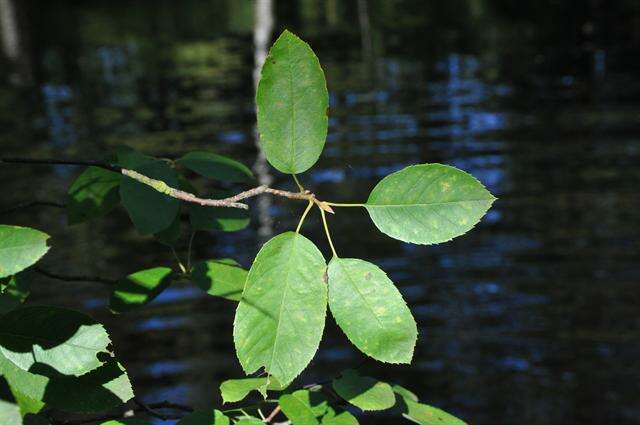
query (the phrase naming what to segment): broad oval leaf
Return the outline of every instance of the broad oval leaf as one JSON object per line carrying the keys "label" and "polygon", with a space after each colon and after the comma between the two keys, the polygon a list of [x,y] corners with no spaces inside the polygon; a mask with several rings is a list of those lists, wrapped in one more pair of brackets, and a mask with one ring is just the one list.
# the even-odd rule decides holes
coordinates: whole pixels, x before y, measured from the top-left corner
{"label": "broad oval leaf", "polygon": [[28,271],[24,271],[20,273],[5,279],[0,279],[0,314],[4,314],[19,307],[20,305],[24,303],[30,293],[31,276],[32,272]]}
{"label": "broad oval leaf", "polygon": [[84,413],[94,413],[108,410],[121,405],[133,398],[133,391],[127,374],[122,366],[112,359],[98,368],[79,377],[60,374],[60,373],[51,368],[41,365],[34,369],[34,373],[27,372],[17,367],[0,354],[0,372],[5,378],[14,394],[19,393],[21,397],[27,397],[34,401],[40,401],[47,405],[64,411]]}
{"label": "broad oval leaf", "polygon": [[328,95],[324,74],[316,56],[309,45],[290,32],[285,30],[272,46],[263,66],[261,77],[257,91],[257,119],[261,145],[270,164],[283,173],[294,174],[306,171],[318,160],[325,143],[328,125],[327,109],[328,105]]}
{"label": "broad oval leaf", "polygon": [[283,394],[279,399],[279,404],[283,412],[292,423],[298,425],[319,425],[318,417],[322,416],[327,410],[328,405],[327,401],[320,393],[307,390],[299,390],[289,394]]}
{"label": "broad oval leaf", "polygon": [[49,249],[46,242],[50,238],[47,234],[31,228],[8,225],[0,225],[0,279],[17,273],[36,263]]}
{"label": "broad oval leaf", "polygon": [[213,410],[209,411],[196,411],[184,417],[179,421],[178,421],[177,425],[229,425],[230,421],[228,417],[224,415],[221,411],[217,410]]}
{"label": "broad oval leaf", "polygon": [[188,153],[175,162],[204,177],[217,180],[233,182],[252,182],[254,177],[250,169],[243,164],[227,157],[210,152],[204,151],[196,151]]}
{"label": "broad oval leaf", "polygon": [[[147,185],[125,176],[122,180],[120,187],[120,195],[124,206],[137,230],[144,235],[157,233],[171,226],[179,212],[180,202],[179,200],[164,194]],[[174,188],[178,187],[177,173],[165,162],[157,160],[150,162],[145,162],[134,170],[150,178],[162,181],[170,187]]]}
{"label": "broad oval leaf", "polygon": [[230,403],[244,400],[251,391],[265,389],[279,391],[283,390],[284,388],[274,377],[261,377],[259,378],[253,378],[235,379],[224,381],[220,386],[220,390],[223,401],[223,403]]}
{"label": "broad oval leaf", "polygon": [[336,410],[331,407],[329,407],[326,414],[322,418],[322,425],[358,425],[359,423],[357,419],[349,412],[345,410]]}
{"label": "broad oval leaf", "polygon": [[378,381],[372,378],[359,375],[355,370],[347,370],[342,373],[342,376],[333,380],[333,387],[337,394],[348,402],[364,411],[373,410],[384,410],[392,407],[395,403],[395,395],[390,385],[386,383]]}
{"label": "broad oval leaf", "polygon": [[79,312],[58,307],[44,306],[33,306],[18,309],[5,314],[0,322],[0,353],[9,361],[22,370],[29,371],[35,367],[46,366],[62,374],[79,376],[100,367],[105,360],[98,357],[106,354],[110,339],[104,327],[88,316]]}
{"label": "broad oval leaf", "polygon": [[466,422],[459,419],[454,416],[447,413],[440,409],[424,404],[413,401],[405,398],[404,402],[406,406],[406,412],[402,414],[409,419],[421,425],[466,425]]}
{"label": "broad oval leaf", "polygon": [[119,203],[119,195],[118,188],[120,184],[122,175],[99,167],[88,167],[72,184],[68,191],[66,209],[67,210],[68,222],[71,225],[84,222],[91,219],[100,217],[105,215],[113,209]]}
{"label": "broad oval leaf", "polygon": [[122,279],[114,286],[110,299],[110,308],[113,312],[118,313],[126,312],[149,303],[171,284],[172,280],[172,269],[165,267],[157,267],[150,269],[144,270],[133,273]]}
{"label": "broad oval leaf", "polygon": [[377,360],[390,363],[410,363],[412,358],[417,338],[417,326],[407,305],[393,283],[382,270],[372,263],[357,259],[348,259],[333,257],[328,266],[329,307],[337,323],[354,345],[363,352]]}
{"label": "broad oval leaf", "polygon": [[233,259],[220,259],[214,260],[202,261],[195,263],[191,274],[191,278],[194,283],[204,291],[211,295],[221,297],[235,301],[239,301],[242,295],[243,289],[249,272],[244,269]]}
{"label": "broad oval leaf", "polygon": [[246,374],[252,373],[263,367],[268,374],[274,376],[282,385],[288,385],[308,365],[318,348],[324,328],[327,298],[327,290],[323,280],[326,264],[321,253],[313,243],[299,233],[287,232],[273,238],[265,244],[259,252],[249,272],[243,294],[236,311],[234,326],[234,341],[237,355]]}
{"label": "broad oval leaf", "polygon": [[405,242],[420,244],[435,244],[448,241],[467,232],[475,226],[488,210],[496,198],[475,178],[467,173],[453,167],[440,164],[422,164],[407,167],[384,178],[373,189],[365,206],[378,229],[387,235]]}
{"label": "broad oval leaf", "polygon": [[258,418],[245,416],[245,417],[238,418],[240,419],[234,424],[237,425],[263,425],[264,423],[265,422]]}

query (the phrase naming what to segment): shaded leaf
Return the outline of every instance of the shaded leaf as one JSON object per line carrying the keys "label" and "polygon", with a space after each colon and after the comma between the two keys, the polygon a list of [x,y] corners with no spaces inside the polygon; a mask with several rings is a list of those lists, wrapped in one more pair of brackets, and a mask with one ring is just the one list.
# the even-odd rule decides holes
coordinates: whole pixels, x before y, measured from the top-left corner
{"label": "shaded leaf", "polygon": [[234,301],[239,301],[242,295],[243,289],[249,272],[244,269],[233,259],[221,259],[219,260],[212,260],[202,261],[195,263],[191,275],[191,280],[204,291],[211,295],[222,297]]}
{"label": "shaded leaf", "polygon": [[243,400],[252,391],[258,390],[265,387],[269,390],[279,391],[285,388],[273,377],[262,377],[260,378],[255,378],[235,379],[224,381],[220,386],[220,390],[223,401],[223,403],[231,403]]}
{"label": "shaded leaf", "polygon": [[252,182],[254,177],[250,169],[243,164],[227,157],[210,152],[204,151],[196,151],[188,153],[175,162],[204,177],[217,180],[233,182]]}
{"label": "shaded leaf", "polygon": [[127,418],[110,420],[106,422],[104,422],[100,425],[152,425],[152,422],[149,421],[144,419],[133,417],[135,418]]}
{"label": "shaded leaf", "polygon": [[382,270],[372,263],[357,259],[346,259],[334,257],[330,262],[328,267],[329,307],[337,323],[353,344],[366,354],[380,361],[392,363],[410,363],[417,338],[417,327],[409,309],[396,287]]}
{"label": "shaded leaf", "polygon": [[217,410],[210,411],[197,411],[190,414],[181,419],[176,425],[230,425],[230,420],[221,411]]}
{"label": "shaded leaf", "polygon": [[335,410],[331,407],[329,407],[326,414],[322,417],[322,425],[358,425],[358,421],[350,412],[343,410]]}
{"label": "shaded leaf", "polygon": [[299,390],[289,394],[283,394],[279,399],[279,403],[283,412],[292,423],[298,425],[317,425],[320,423],[317,418],[326,412],[328,404],[322,395],[316,392],[311,392],[307,390]]}
{"label": "shaded leaf", "polygon": [[5,314],[0,322],[0,353],[15,366],[25,371],[30,371],[34,366],[45,365],[65,375],[82,375],[101,366],[104,360],[99,359],[99,354],[106,353],[110,340],[105,328],[88,316],[79,312],[58,307],[44,306],[32,306],[18,309]]}
{"label": "shaded leaf", "polygon": [[[195,230],[232,232],[241,230],[247,227],[250,221],[250,215],[248,210],[233,208],[204,206],[193,203],[189,204],[189,212],[191,225]],[[211,196],[214,199],[224,199],[231,195],[229,192],[221,190],[213,190]]]}
{"label": "shaded leaf", "polygon": [[66,207],[68,218],[68,223],[72,225],[103,216],[112,210],[119,203],[119,194],[118,190],[121,180],[121,174],[97,167],[88,167],[72,184],[68,190]]}
{"label": "shaded leaf", "polygon": [[392,388],[395,393],[399,395],[404,399],[409,400],[416,402],[419,400],[417,395],[409,390],[399,385],[393,385]]}
{"label": "shaded leaf", "polygon": [[261,145],[270,164],[283,173],[296,174],[307,170],[318,160],[325,143],[328,124],[327,110],[328,106],[328,95],[324,74],[317,58],[309,45],[290,32],[285,30],[274,43],[264,63],[257,91],[257,119]]}
{"label": "shaded leaf", "polygon": [[128,146],[119,146],[116,150],[116,163],[123,168],[131,169],[135,169],[145,164],[157,161],[157,159],[151,156],[146,155],[139,152]]}
{"label": "shaded leaf", "polygon": [[[123,176],[120,191],[122,202],[137,230],[142,234],[152,234],[157,233],[171,226],[179,212],[180,202],[179,200],[164,194],[147,185],[141,183],[127,176]],[[177,174],[166,162],[157,160],[152,162],[146,162],[133,169],[141,174],[153,179],[160,180],[170,187],[174,188],[178,186]]]}
{"label": "shaded leaf", "polygon": [[234,324],[234,341],[237,354],[244,371],[248,374],[262,368],[284,385],[288,385],[310,362],[318,348],[325,322],[327,291],[323,281],[326,265],[321,253],[313,243],[299,233],[287,232],[273,238],[265,244],[257,255],[248,275],[242,298],[237,308]]}
{"label": "shaded leaf", "polygon": [[0,280],[0,314],[4,314],[19,307],[26,299],[30,293],[31,271],[24,271],[8,278]]}
{"label": "shaded leaf", "polygon": [[49,249],[46,242],[49,238],[47,234],[31,228],[7,225],[0,225],[0,279],[15,274],[36,263]]}
{"label": "shaded leaf", "polygon": [[377,184],[371,193],[365,206],[378,229],[389,236],[407,242],[419,244],[436,244],[450,240],[467,232],[476,225],[492,204],[495,199],[477,179],[461,170],[441,164],[422,164],[411,166],[387,176]]}
{"label": "shaded leaf", "polygon": [[132,273],[125,278],[118,281],[114,288],[110,298],[110,308],[113,312],[118,313],[126,312],[149,303],[154,299],[171,284],[173,275],[172,269],[165,267],[157,267]]}
{"label": "shaded leaf", "polygon": [[174,220],[171,225],[167,228],[153,235],[158,241],[167,246],[171,247],[175,246],[178,241],[180,237],[181,227],[180,214],[177,214]]}
{"label": "shaded leaf", "polygon": [[337,394],[351,404],[365,411],[372,410],[384,410],[392,407],[395,403],[395,396],[389,384],[378,381],[372,378],[359,375],[355,370],[347,370],[342,373],[342,376],[333,380],[333,387]]}

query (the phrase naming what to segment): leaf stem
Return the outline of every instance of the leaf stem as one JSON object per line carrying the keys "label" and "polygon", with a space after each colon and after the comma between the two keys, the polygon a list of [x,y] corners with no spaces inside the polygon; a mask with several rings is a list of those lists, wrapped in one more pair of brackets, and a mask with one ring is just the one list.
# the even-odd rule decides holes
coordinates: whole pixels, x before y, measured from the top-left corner
{"label": "leaf stem", "polygon": [[296,229],[296,233],[299,233],[306,218],[306,217],[313,206],[314,205],[314,201],[313,200],[309,200],[308,204],[301,217]]}
{"label": "leaf stem", "polygon": [[292,176],[294,180],[300,191],[300,192],[304,192],[305,190],[301,183],[300,182],[295,174],[292,174]]}
{"label": "leaf stem", "polygon": [[323,209],[319,208],[320,210],[324,228],[330,247],[334,257],[338,258],[335,248],[333,244],[329,229],[327,222],[326,215],[325,211]]}
{"label": "leaf stem", "polygon": [[196,232],[195,230],[191,232],[191,233],[188,245],[187,258],[187,272],[191,274],[191,266],[192,248],[194,239]]}
{"label": "leaf stem", "polygon": [[326,202],[324,203],[330,206],[341,207],[363,207],[367,204],[361,203],[340,203]]}

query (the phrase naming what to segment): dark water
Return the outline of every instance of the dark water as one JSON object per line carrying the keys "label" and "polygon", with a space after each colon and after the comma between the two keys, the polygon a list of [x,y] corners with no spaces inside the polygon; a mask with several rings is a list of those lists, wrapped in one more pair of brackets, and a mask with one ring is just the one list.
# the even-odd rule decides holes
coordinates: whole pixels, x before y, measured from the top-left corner
{"label": "dark water", "polygon": [[[362,210],[345,209],[330,219],[340,255],[370,259],[386,270],[402,291],[419,324],[420,336],[413,365],[388,367],[369,361],[363,370],[414,389],[426,401],[451,411],[473,424],[640,424],[640,251],[640,160],[640,5],[634,1],[370,1],[366,13],[356,1],[277,1],[276,31],[288,26],[311,43],[325,68],[331,97],[330,133],[324,155],[315,168],[301,177],[323,200],[362,201],[379,178],[408,164],[431,162],[449,163],[474,174],[500,199],[474,232],[434,248],[403,244],[378,233]],[[3,156],[98,158],[114,146],[126,144],[149,153],[171,156],[195,149],[210,149],[254,163],[252,83],[254,25],[251,1],[108,1],[19,2],[17,28],[21,40],[12,60],[0,62],[0,140]],[[125,316],[110,316],[105,307],[109,291],[96,285],[43,280],[35,288],[32,301],[82,308],[106,323],[137,391],[147,401],[169,400],[207,407],[220,402],[216,388],[222,380],[243,375],[232,350],[233,303],[206,297],[190,286],[173,286],[148,308]],[[30,225],[52,233],[54,246],[42,266],[58,273],[99,275],[116,278],[143,268],[176,263],[164,246],[135,234],[122,208],[103,220],[68,228],[62,211],[44,206],[2,216],[2,222]],[[63,200],[65,190],[79,170],[73,168],[2,165],[0,209],[29,199]],[[196,258],[233,257],[248,267],[263,239],[257,229],[268,227],[255,211],[251,228],[234,234],[197,234],[194,253]],[[322,380],[363,360],[329,319],[319,354],[304,375],[304,381]],[[273,233],[292,230],[304,205],[272,200]],[[316,213],[305,224],[305,233],[328,252]],[[291,181],[273,170],[274,187],[292,188]],[[370,423],[398,423],[399,419],[380,417]],[[184,257],[186,240],[178,251]]]}

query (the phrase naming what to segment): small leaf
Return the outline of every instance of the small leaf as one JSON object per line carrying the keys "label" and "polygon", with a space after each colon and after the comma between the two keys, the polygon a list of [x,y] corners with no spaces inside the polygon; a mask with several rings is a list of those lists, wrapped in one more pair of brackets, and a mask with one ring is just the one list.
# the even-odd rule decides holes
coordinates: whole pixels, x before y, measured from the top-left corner
{"label": "small leaf", "polygon": [[408,399],[404,400],[406,407],[406,413],[403,413],[403,416],[421,425],[466,425],[465,422],[437,408],[424,404],[419,403]]}
{"label": "small leaf", "polygon": [[372,410],[384,410],[392,407],[395,403],[395,396],[389,384],[381,382],[369,377],[360,376],[355,370],[345,370],[341,377],[333,380],[333,387],[337,394],[351,404],[365,411]]}
{"label": "small leaf", "polygon": [[326,311],[327,290],[323,280],[326,264],[320,252],[312,242],[300,234],[287,232],[273,238],[265,244],[257,255],[248,275],[242,298],[237,308],[234,324],[234,341],[237,354],[244,371],[248,374],[262,368],[284,385],[288,385],[308,365],[318,348],[324,327]]}
{"label": "small leaf", "polygon": [[221,297],[235,301],[239,301],[242,295],[243,289],[247,278],[248,272],[232,259],[221,259],[219,260],[213,260],[203,261],[195,263],[191,274],[191,278],[194,283],[204,291],[211,295]]}
{"label": "small leaf", "polygon": [[[189,206],[190,221],[192,226],[195,230],[233,232],[246,228],[250,221],[250,216],[247,210],[235,208],[219,207],[204,206],[192,203]],[[219,190],[213,190],[211,197],[214,199],[223,199],[230,196],[230,192]]]}
{"label": "small leaf", "polygon": [[34,373],[27,372],[17,367],[0,354],[0,372],[5,378],[14,394],[19,393],[33,400],[39,400],[50,406],[64,411],[84,413],[94,413],[108,410],[123,404],[133,397],[133,393],[129,379],[122,366],[113,360],[110,360],[97,369],[79,377],[63,375],[41,363],[34,369]]}
{"label": "small leaf", "polygon": [[205,151],[194,151],[187,154],[175,162],[204,177],[217,180],[233,182],[252,182],[254,177],[250,169],[241,163],[226,157]]}
{"label": "small leaf", "polygon": [[20,273],[0,281],[0,314],[4,314],[19,307],[26,299],[30,293],[31,272],[27,271],[24,271]]}
{"label": "small leaf", "polygon": [[49,237],[47,234],[31,228],[6,225],[0,225],[0,279],[17,273],[36,263],[49,249],[46,242]]}
{"label": "small leaf", "polygon": [[317,58],[309,45],[290,32],[285,30],[272,46],[263,66],[261,76],[257,91],[257,119],[261,145],[270,164],[283,173],[294,174],[306,171],[317,161],[323,149],[326,139],[328,124],[327,110],[328,106],[328,95],[324,74]]}
{"label": "small leaf", "polygon": [[344,410],[340,410],[336,411],[333,407],[329,407],[327,413],[323,416],[322,421],[322,425],[358,425],[357,419],[349,412]]}
{"label": "small leaf", "polygon": [[264,425],[264,423],[261,419],[253,417],[242,417],[237,421],[235,425]]}
{"label": "small leaf", "polygon": [[230,403],[243,400],[251,391],[258,390],[265,387],[269,390],[280,391],[285,388],[273,377],[262,377],[258,378],[235,379],[224,381],[220,386],[220,390],[223,401],[223,403]]}
{"label": "small leaf", "polygon": [[329,307],[337,323],[353,344],[366,354],[380,361],[392,363],[410,363],[412,358],[417,336],[417,325],[400,293],[385,273],[374,264],[358,259],[346,259],[334,257],[330,262],[328,269]]}
{"label": "small leaf", "polygon": [[118,188],[120,184],[122,176],[117,173],[97,167],[88,167],[72,184],[68,191],[66,208],[68,217],[68,223],[71,225],[83,222],[106,215],[118,204],[119,200]]}
{"label": "small leaf", "polygon": [[318,425],[319,422],[317,418],[326,412],[328,404],[326,400],[319,393],[306,390],[299,390],[289,394],[283,394],[279,399],[279,403],[283,412],[292,423],[298,425]]}
{"label": "small leaf", "polygon": [[126,418],[110,420],[106,422],[104,422],[100,425],[153,425],[150,421],[143,419],[132,417],[134,418]]}
{"label": "small leaf", "polygon": [[57,307],[34,306],[21,308],[5,314],[0,322],[0,353],[15,366],[25,371],[29,371],[35,366],[46,366],[66,375],[81,375],[100,367],[104,361],[98,358],[99,354],[106,353],[110,340],[105,328],[88,316],[75,311]]}
{"label": "small leaf", "polygon": [[210,411],[197,411],[190,414],[181,419],[176,425],[229,425],[230,421],[228,417],[224,415],[221,411],[217,410]]}
{"label": "small leaf", "polygon": [[417,395],[409,390],[399,385],[393,385],[392,389],[396,394],[400,395],[403,399],[410,400],[416,402],[419,400]]}
{"label": "small leaf", "polygon": [[[144,235],[157,233],[171,226],[179,212],[180,202],[179,200],[162,193],[147,185],[125,176],[120,186],[120,195],[123,203],[133,223],[139,232]],[[154,161],[145,163],[135,168],[137,172],[153,179],[160,180],[170,187],[175,188],[179,185],[175,171],[165,161]]]}
{"label": "small leaf", "polygon": [[165,267],[157,267],[151,269],[143,270],[129,275],[125,278],[118,281],[113,290],[110,300],[110,309],[116,313],[122,313],[144,305],[150,302],[154,299],[172,283],[172,269]]}
{"label": "small leaf", "polygon": [[461,170],[441,164],[422,164],[411,166],[387,176],[374,187],[365,206],[378,229],[387,235],[405,242],[420,244],[435,244],[448,241],[467,232],[477,224],[491,206],[495,199],[477,179]]}

